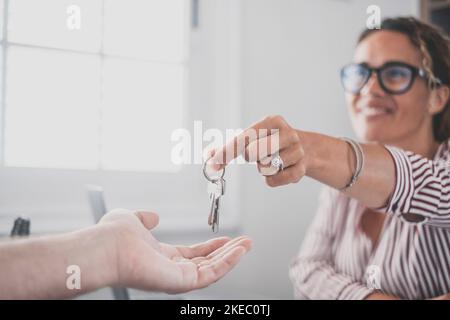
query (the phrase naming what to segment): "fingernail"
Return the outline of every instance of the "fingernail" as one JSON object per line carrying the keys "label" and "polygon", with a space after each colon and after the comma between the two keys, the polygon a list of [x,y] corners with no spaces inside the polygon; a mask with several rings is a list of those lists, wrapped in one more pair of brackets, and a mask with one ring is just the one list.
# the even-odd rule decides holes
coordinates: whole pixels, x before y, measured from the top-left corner
{"label": "fingernail", "polygon": [[218,171],[220,168],[220,164],[217,163],[215,159],[211,158],[212,159],[208,160],[207,165],[212,169],[216,171]]}

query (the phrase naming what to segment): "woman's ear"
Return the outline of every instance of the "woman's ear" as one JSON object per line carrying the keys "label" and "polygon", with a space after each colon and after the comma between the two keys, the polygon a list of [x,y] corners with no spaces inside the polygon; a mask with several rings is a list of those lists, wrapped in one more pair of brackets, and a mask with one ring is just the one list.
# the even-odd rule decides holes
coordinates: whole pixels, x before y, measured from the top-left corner
{"label": "woman's ear", "polygon": [[449,99],[450,91],[449,87],[446,85],[442,85],[432,90],[430,97],[429,106],[429,111],[431,115],[437,114],[438,113],[442,111],[446,105]]}

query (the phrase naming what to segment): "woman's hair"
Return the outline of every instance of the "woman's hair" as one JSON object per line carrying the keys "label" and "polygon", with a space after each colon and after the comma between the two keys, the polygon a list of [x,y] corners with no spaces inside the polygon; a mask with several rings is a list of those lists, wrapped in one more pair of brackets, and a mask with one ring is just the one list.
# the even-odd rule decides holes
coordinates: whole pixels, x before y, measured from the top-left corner
{"label": "woman's hair", "polygon": [[[429,85],[432,89],[436,84],[436,79],[439,79],[443,85],[449,85],[450,81],[450,41],[447,35],[443,31],[432,25],[423,22],[413,17],[400,17],[396,18],[390,18],[383,20],[380,29],[367,29],[362,32],[358,40],[358,44],[369,35],[380,30],[387,30],[399,32],[407,36],[415,47],[420,50],[422,57],[422,64],[429,80]],[[438,142],[442,142],[450,138],[450,98],[441,112],[433,116],[433,131],[434,137]]]}

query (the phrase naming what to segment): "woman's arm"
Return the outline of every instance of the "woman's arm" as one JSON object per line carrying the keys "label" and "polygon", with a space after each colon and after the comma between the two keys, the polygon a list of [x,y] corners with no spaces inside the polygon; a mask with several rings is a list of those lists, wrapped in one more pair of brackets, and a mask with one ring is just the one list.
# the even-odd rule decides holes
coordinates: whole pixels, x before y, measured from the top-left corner
{"label": "woman's arm", "polygon": [[[266,176],[267,185],[274,187],[296,182],[306,175],[334,188],[341,188],[347,185],[351,178],[355,167],[355,158],[352,150],[348,143],[340,139],[321,134],[297,130],[289,126],[281,116],[270,116],[251,126],[229,143],[215,153],[212,161],[215,165],[214,169],[219,170],[237,156],[243,154],[247,161],[260,161],[272,154],[280,152],[280,157],[284,160],[286,169],[276,175]],[[395,167],[394,162],[388,151],[382,145],[363,145],[365,159],[364,168],[356,184],[347,191],[348,195],[357,199],[370,207],[380,207],[386,204],[395,186]],[[276,133],[271,135],[271,130]]]}
{"label": "woman's arm", "polygon": [[[356,160],[353,151],[347,142],[340,139],[316,133],[296,130],[304,149],[306,166],[306,170],[305,174],[310,177],[334,188],[339,189],[347,185],[353,174]],[[364,167],[356,183],[350,188],[345,191],[345,194],[360,201],[368,207],[376,208],[385,206],[394,190],[396,179],[395,165],[392,157],[386,148],[377,144],[362,144],[364,159]]]}
{"label": "woman's arm", "polygon": [[378,291],[375,291],[369,295],[364,299],[367,300],[400,300],[399,298],[392,296],[388,295]]}
{"label": "woman's arm", "polygon": [[[450,170],[449,166],[400,149],[374,144],[361,144],[364,155],[364,165],[360,176],[354,185],[344,191],[348,196],[356,199],[368,207],[383,210],[400,217],[409,222],[423,222],[446,228],[450,228]],[[221,149],[214,151],[214,156],[211,161],[214,169],[218,170],[242,153],[247,161],[263,161],[269,156],[278,152],[285,163],[285,169],[277,174],[266,177],[266,183],[270,186],[274,187],[297,182],[306,175],[336,189],[341,189],[349,183],[355,169],[355,155],[348,143],[340,139],[316,133],[297,130],[289,126],[281,116],[270,116],[250,127]],[[261,172],[265,165],[259,162],[258,167]]]}
{"label": "woman's arm", "polygon": [[[446,164],[433,161],[416,154],[396,148],[374,144],[361,144],[365,159],[363,171],[354,186],[346,190],[345,194],[360,201],[368,207],[375,208],[394,214],[407,222],[422,222],[444,228],[450,228],[450,170]],[[343,187],[342,183],[351,176],[355,166],[355,157],[349,145],[342,140],[310,132],[298,131],[298,135],[303,142],[305,152],[307,164],[306,175],[319,181],[336,188]]]}

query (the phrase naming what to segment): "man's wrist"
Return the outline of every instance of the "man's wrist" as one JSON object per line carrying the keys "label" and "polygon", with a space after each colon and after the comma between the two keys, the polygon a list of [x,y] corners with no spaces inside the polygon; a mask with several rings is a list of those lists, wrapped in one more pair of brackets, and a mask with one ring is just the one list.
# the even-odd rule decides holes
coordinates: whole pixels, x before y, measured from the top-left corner
{"label": "man's wrist", "polygon": [[[118,280],[117,261],[116,249],[113,226],[108,224],[97,224],[97,225],[72,233],[72,241],[79,245],[81,280],[81,291],[86,292],[117,284]],[[76,265],[77,261],[73,260]]]}

